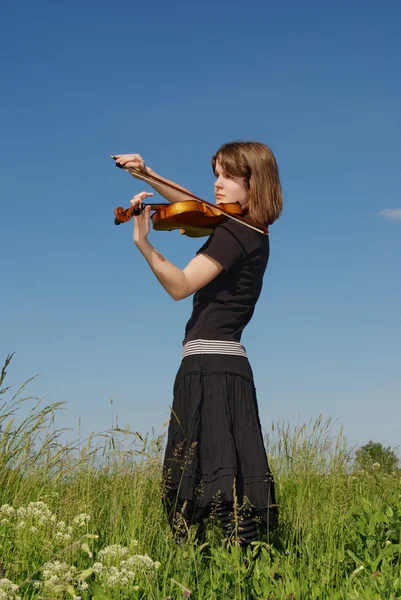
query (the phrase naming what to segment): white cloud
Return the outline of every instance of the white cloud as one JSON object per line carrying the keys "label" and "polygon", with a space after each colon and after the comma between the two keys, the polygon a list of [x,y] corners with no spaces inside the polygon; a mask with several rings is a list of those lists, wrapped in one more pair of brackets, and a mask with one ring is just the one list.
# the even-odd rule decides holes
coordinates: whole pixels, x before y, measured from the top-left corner
{"label": "white cloud", "polygon": [[401,220],[401,208],[391,208],[393,209],[388,208],[381,211],[378,213],[388,219],[395,220]]}

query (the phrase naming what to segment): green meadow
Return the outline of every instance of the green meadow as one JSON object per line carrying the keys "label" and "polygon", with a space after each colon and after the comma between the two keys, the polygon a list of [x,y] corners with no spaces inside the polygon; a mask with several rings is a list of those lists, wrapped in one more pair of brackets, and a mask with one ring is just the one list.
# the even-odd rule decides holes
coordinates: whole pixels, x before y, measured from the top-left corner
{"label": "green meadow", "polygon": [[355,469],[353,449],[348,448],[343,433],[333,435],[334,423],[319,417],[313,422],[291,428],[283,423],[273,424],[266,436],[266,448],[275,479],[280,513],[279,526],[269,537],[243,550],[236,541],[227,546],[213,518],[208,524],[205,539],[198,541],[195,527],[189,529],[186,540],[176,545],[161,504],[161,471],[164,437],[143,438],[137,433],[116,428],[75,444],[62,442],[64,432],[57,428],[60,406],[29,398],[29,380],[16,393],[7,388],[6,371],[10,356],[1,373],[0,416],[0,600],[48,598],[180,600],[186,598],[203,600],[222,599],[252,600],[373,599],[394,600],[401,597],[401,476],[397,467],[390,471],[377,462],[364,469]]}

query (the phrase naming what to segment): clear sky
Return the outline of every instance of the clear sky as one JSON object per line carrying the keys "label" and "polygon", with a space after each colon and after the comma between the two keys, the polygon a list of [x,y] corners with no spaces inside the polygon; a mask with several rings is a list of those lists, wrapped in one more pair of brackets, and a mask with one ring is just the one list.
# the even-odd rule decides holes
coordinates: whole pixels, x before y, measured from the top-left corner
{"label": "clear sky", "polygon": [[[1,294],[0,360],[15,351],[7,380],[14,389],[32,375],[39,374],[28,390],[50,402],[67,402],[57,421],[75,437],[80,419],[83,434],[109,428],[115,419],[141,432],[159,432],[169,415],[174,377],[179,365],[184,328],[191,311],[191,298],[175,303],[160,286],[132,242],[132,223],[115,227],[112,212],[117,205],[128,207],[131,196],[149,188],[115,167],[109,154],[136,152],[157,172],[184,185],[201,197],[213,201],[210,157],[223,142],[239,139],[263,141],[273,149],[280,167],[285,203],[282,218],[271,227],[271,256],[258,306],[242,340],[253,366],[263,428],[269,431],[272,421],[306,422],[322,413],[342,425],[351,446],[372,440],[393,446],[400,445],[401,399],[401,4],[399,0],[271,1],[134,2],[1,0],[0,11],[1,81],[0,210]],[[168,258],[183,268],[202,243],[173,232],[151,232],[150,241]]]}

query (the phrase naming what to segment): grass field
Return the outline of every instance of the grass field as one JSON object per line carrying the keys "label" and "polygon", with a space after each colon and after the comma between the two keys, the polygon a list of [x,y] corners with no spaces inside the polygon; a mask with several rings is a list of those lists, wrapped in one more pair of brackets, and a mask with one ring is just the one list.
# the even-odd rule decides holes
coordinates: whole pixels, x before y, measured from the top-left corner
{"label": "grass field", "polygon": [[177,545],[173,539],[160,500],[161,463],[164,443],[162,438],[146,439],[128,431],[112,430],[77,444],[63,444],[61,432],[54,428],[60,406],[22,398],[29,392],[29,383],[11,397],[4,380],[7,361],[0,379],[0,600],[17,598],[148,599],[160,600],[189,598],[198,599],[278,600],[285,599],[377,599],[390,600],[401,598],[401,480],[399,470],[387,475],[377,464],[367,472],[352,470],[352,456],[341,434],[333,439],[332,422],[318,419],[313,423],[291,429],[281,424],[273,425],[265,442],[274,475],[280,510],[280,528],[270,537],[244,551],[236,544],[226,547],[218,529],[210,524],[205,543],[198,543],[191,528],[187,542]]}

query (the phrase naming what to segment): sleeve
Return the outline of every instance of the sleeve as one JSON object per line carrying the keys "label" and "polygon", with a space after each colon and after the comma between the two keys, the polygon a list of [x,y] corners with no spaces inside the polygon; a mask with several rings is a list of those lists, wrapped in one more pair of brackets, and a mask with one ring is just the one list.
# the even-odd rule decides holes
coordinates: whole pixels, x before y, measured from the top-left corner
{"label": "sleeve", "polygon": [[226,273],[227,273],[238,260],[245,255],[246,251],[243,242],[240,238],[238,230],[233,228],[231,223],[224,223],[215,228],[205,244],[198,250],[197,254],[205,254],[220,263]]}

